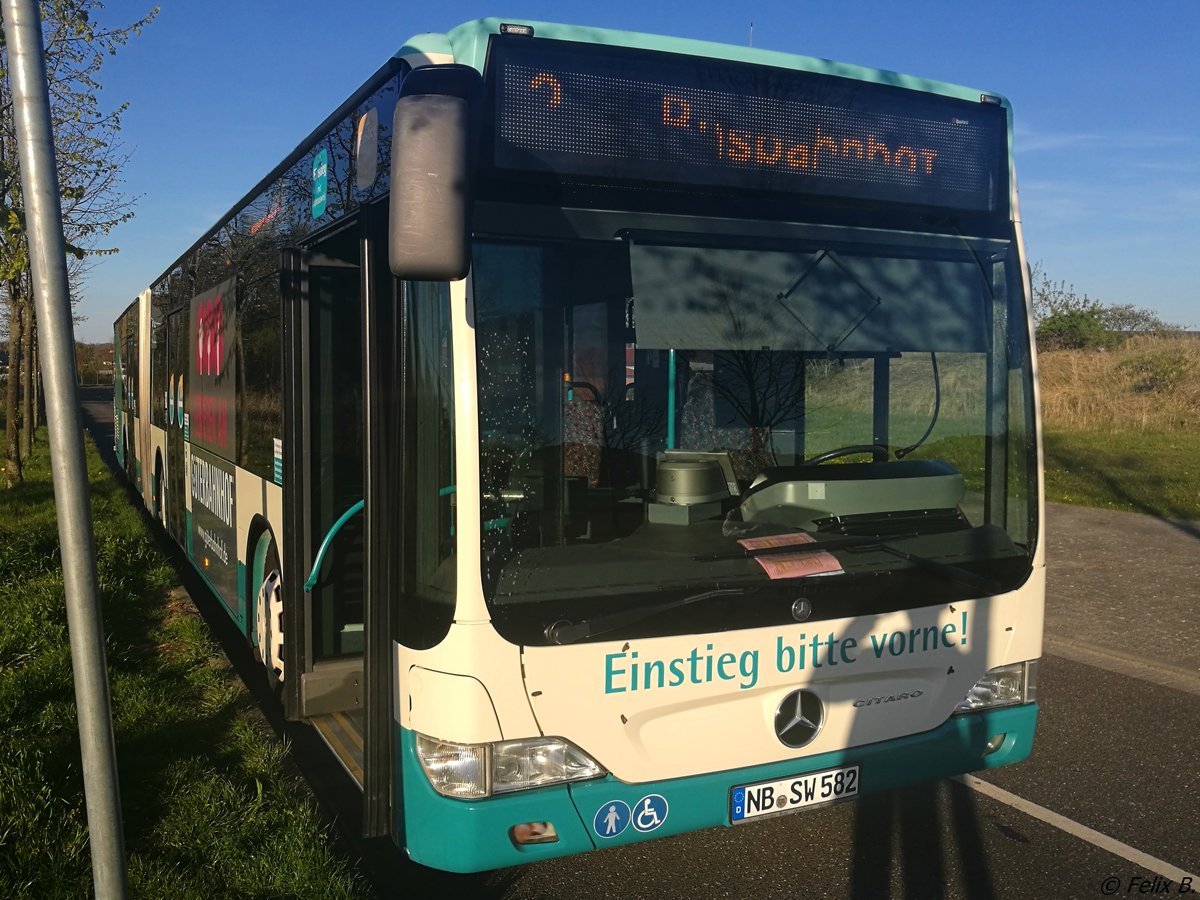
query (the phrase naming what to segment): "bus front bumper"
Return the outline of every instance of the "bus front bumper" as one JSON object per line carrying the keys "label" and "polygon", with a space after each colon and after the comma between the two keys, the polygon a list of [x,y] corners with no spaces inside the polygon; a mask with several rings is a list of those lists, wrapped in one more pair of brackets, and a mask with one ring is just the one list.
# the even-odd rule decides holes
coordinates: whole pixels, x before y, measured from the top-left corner
{"label": "bus front bumper", "polygon": [[[959,774],[1007,765],[1024,760],[1031,753],[1038,712],[1036,703],[954,716],[937,728],[918,734],[805,758],[650,783],[627,784],[613,777],[513,793],[471,802],[438,795],[427,781],[415,752],[414,733],[398,728],[401,779],[397,779],[397,840],[417,863],[451,872],[477,872],[648,840],[722,825],[731,826],[731,793],[734,787],[856,765],[860,768],[859,797]],[[513,828],[528,823],[550,823],[559,837],[555,842],[517,845],[511,837]],[[632,810],[650,812],[649,828],[636,827]],[[988,743],[999,744],[989,753]]]}

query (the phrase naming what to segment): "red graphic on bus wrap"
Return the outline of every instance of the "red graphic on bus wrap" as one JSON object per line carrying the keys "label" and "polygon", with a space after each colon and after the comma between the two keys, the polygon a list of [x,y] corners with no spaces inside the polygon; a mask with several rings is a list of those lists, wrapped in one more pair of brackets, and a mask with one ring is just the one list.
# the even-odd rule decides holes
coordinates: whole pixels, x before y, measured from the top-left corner
{"label": "red graphic on bus wrap", "polygon": [[197,370],[200,375],[214,377],[220,373],[224,348],[224,309],[221,295],[217,294],[215,298],[200,305],[197,315]]}
{"label": "red graphic on bus wrap", "polygon": [[227,422],[228,418],[228,404],[223,398],[204,394],[197,394],[193,397],[190,421],[192,440],[198,439],[224,449],[229,447]]}
{"label": "red graphic on bus wrap", "polygon": [[235,395],[232,351],[235,287],[234,279],[230,279],[192,300],[192,340],[193,373],[187,405],[190,440],[224,456],[235,444],[233,415]]}

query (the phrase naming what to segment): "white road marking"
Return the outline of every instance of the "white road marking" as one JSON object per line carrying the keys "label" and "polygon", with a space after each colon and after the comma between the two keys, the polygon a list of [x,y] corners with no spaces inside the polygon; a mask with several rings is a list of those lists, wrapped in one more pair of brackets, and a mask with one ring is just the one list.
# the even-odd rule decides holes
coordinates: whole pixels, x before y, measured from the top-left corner
{"label": "white road marking", "polygon": [[959,775],[953,779],[978,792],[1055,827],[1152,872],[1169,879],[1177,884],[1187,878],[1194,887],[1200,887],[1200,877],[1152,856],[1124,843],[971,775]]}

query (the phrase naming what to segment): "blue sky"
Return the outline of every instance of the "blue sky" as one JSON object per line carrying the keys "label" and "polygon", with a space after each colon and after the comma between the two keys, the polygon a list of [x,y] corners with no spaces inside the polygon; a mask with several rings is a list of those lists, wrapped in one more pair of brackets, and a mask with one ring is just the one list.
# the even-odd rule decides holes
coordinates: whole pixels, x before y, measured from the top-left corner
{"label": "blue sky", "polygon": [[[124,190],[138,198],[136,218],[108,236],[121,253],[97,261],[81,291],[79,340],[109,341],[114,317],[411,36],[483,16],[566,22],[745,44],[753,21],[753,45],[925,76],[1007,95],[1014,107],[1018,182],[1028,255],[1052,276],[1105,303],[1131,303],[1153,309],[1168,321],[1200,328],[1200,67],[1195,64],[1200,8],[1198,0],[979,3],[888,0],[753,2],[526,2],[514,8],[453,0],[438,3],[287,0],[164,0],[157,20],[104,67],[104,104],[130,103],[121,135],[128,152]],[[110,0],[103,18],[112,23],[136,20],[151,6],[131,0]]]}

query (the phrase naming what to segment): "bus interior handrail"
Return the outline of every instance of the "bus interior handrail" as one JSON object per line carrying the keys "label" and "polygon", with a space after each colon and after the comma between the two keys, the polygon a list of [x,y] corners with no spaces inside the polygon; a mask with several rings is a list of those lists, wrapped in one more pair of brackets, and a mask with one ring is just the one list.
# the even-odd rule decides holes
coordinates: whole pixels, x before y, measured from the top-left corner
{"label": "bus interior handrail", "polygon": [[354,515],[362,511],[365,507],[365,499],[354,504],[343,513],[328,531],[316,555],[311,572],[303,586],[305,592],[311,592],[316,585],[326,555],[335,536]]}

